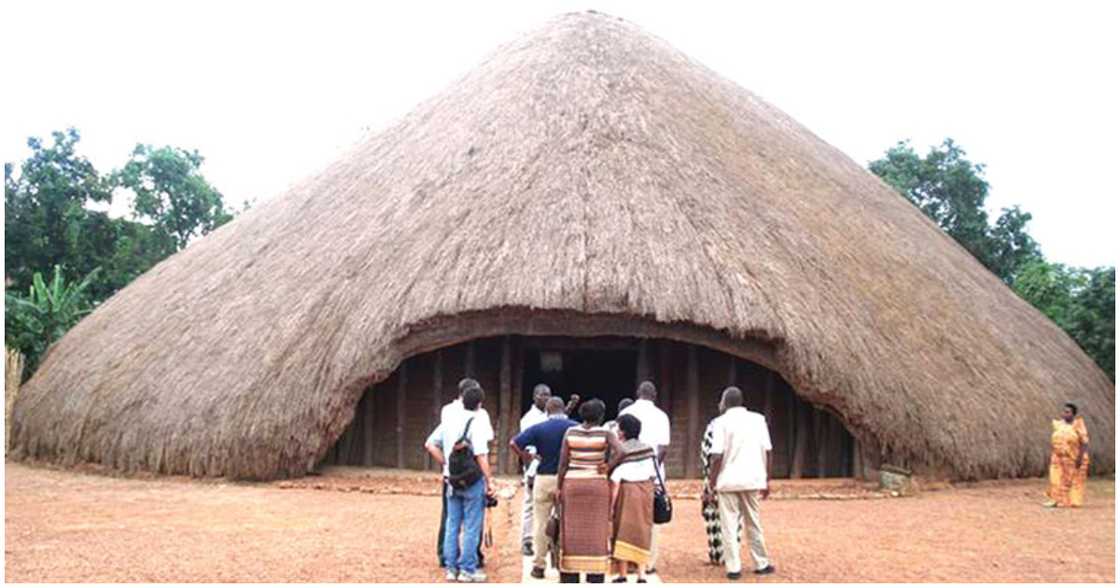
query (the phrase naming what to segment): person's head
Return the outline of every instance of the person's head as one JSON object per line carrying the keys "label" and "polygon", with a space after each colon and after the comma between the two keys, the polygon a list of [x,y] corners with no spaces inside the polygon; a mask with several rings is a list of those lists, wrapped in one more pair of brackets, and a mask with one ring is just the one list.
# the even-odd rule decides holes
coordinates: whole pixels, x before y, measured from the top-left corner
{"label": "person's head", "polygon": [[637,388],[636,393],[637,398],[644,400],[655,401],[657,396],[657,391],[655,386],[650,380],[645,380],[640,383]]}
{"label": "person's head", "polygon": [[481,387],[478,381],[472,378],[464,378],[459,381],[458,386],[459,398],[462,399],[465,391],[472,387]]}
{"label": "person's head", "polygon": [[549,415],[565,414],[565,403],[560,397],[549,397],[545,404],[545,412]]}
{"label": "person's head", "polygon": [[620,436],[622,440],[635,439],[639,437],[641,430],[641,421],[633,415],[628,414],[619,416],[616,421],[619,430]]}
{"label": "person's head", "polygon": [[548,385],[542,383],[535,386],[533,390],[533,401],[538,410],[546,410],[546,404],[551,397],[551,391]]}
{"label": "person's head", "polygon": [[477,410],[481,405],[484,399],[484,392],[481,386],[476,385],[466,388],[462,393],[463,409],[470,411]]}
{"label": "person's head", "polygon": [[731,386],[726,388],[725,388],[721,396],[720,406],[721,412],[737,407],[743,406],[743,392],[737,387]]}
{"label": "person's head", "polygon": [[600,399],[592,399],[583,403],[579,409],[579,414],[585,424],[592,425],[598,425],[602,423],[605,412],[605,405]]}
{"label": "person's head", "polygon": [[1065,403],[1063,407],[1062,414],[1062,418],[1067,422],[1072,422],[1078,413],[1078,408],[1075,404],[1071,403]]}
{"label": "person's head", "polygon": [[635,402],[632,398],[624,398],[619,401],[618,406],[618,412],[620,413]]}

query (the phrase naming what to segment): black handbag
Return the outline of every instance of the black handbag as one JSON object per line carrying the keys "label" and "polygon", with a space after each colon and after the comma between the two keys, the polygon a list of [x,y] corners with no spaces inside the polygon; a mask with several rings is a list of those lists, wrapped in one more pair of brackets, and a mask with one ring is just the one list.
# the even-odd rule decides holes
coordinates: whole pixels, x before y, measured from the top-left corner
{"label": "black handbag", "polygon": [[658,525],[670,522],[672,518],[672,504],[668,492],[661,475],[660,469],[655,458],[654,465],[657,475],[658,485],[654,488],[653,507],[653,522]]}

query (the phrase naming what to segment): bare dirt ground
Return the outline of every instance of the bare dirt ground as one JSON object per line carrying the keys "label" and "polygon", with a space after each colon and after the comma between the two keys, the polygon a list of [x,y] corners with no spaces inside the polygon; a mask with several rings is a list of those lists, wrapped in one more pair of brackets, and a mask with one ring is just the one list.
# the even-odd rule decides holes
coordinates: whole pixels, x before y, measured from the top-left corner
{"label": "bare dirt ground", "polygon": [[[384,476],[370,492],[325,491],[301,488],[282,488],[275,484],[237,484],[179,478],[126,479],[6,463],[6,581],[25,582],[443,582],[443,574],[435,565],[435,541],[441,513],[436,478]],[[507,541],[491,550],[486,570],[494,582],[519,582],[522,563],[513,543]],[[494,538],[509,536],[510,503],[506,500],[492,519]],[[410,486],[429,495],[392,494],[397,488]]]}
{"label": "bare dirt ground", "polygon": [[[264,485],[168,478],[131,479],[8,463],[6,469],[6,580],[20,582],[113,581],[440,582],[443,576],[434,564],[434,539],[439,513],[437,478],[427,473],[333,468],[324,475]],[[1042,480],[984,483],[924,492],[913,498],[886,498],[868,485],[846,480],[776,482],[776,498],[763,504],[763,527],[778,572],[762,582],[874,581],[879,582],[1112,582],[1115,576],[1114,481],[1091,481],[1088,505],[1085,509],[1049,511],[1040,508]],[[674,521],[662,534],[660,577],[669,582],[723,581],[723,569],[708,565],[695,482],[672,482],[676,510]],[[494,541],[486,570],[494,582],[518,582],[522,571],[514,522],[520,494],[491,510]],[[515,481],[501,481],[506,497],[514,495]]]}

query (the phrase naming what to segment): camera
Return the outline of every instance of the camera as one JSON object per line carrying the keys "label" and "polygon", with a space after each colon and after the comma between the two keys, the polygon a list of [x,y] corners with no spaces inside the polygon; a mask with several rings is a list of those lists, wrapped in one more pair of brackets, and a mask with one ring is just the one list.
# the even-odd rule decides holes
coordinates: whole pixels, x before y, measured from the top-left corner
{"label": "camera", "polygon": [[496,497],[487,495],[486,498],[485,508],[492,508],[498,506],[498,500]]}

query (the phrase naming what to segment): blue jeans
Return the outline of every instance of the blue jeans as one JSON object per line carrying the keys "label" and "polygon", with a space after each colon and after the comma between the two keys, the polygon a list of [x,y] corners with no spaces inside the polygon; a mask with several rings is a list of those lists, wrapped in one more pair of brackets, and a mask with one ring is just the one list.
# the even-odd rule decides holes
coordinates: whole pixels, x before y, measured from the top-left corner
{"label": "blue jeans", "polygon": [[[475,484],[463,490],[454,489],[447,499],[447,516],[443,547],[443,559],[448,570],[457,570],[473,574],[478,569],[478,552],[484,513],[485,493],[485,479],[480,478]],[[462,531],[462,545],[460,550],[460,531]]]}

